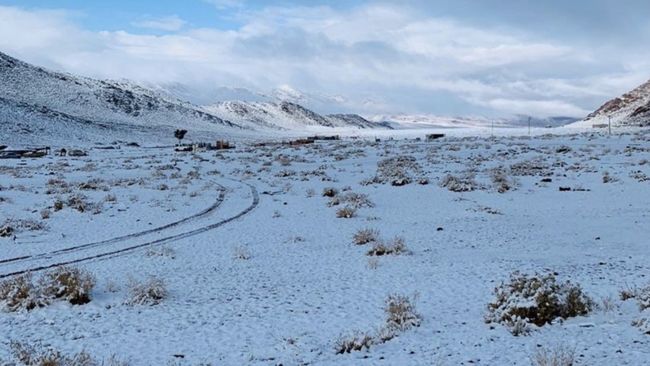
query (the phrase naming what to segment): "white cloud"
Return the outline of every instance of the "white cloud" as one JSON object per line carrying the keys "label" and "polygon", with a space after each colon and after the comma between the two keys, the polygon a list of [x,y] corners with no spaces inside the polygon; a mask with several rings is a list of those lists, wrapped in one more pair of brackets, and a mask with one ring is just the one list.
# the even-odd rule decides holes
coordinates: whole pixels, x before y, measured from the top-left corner
{"label": "white cloud", "polygon": [[160,30],[167,31],[177,31],[183,28],[187,21],[185,21],[176,15],[171,15],[173,16],[169,16],[156,19],[147,19],[131,23],[133,26],[141,28]]}
{"label": "white cloud", "polygon": [[214,5],[216,8],[221,10],[233,8],[240,8],[244,6],[244,0],[204,0],[204,2]]}
{"label": "white cloud", "polygon": [[[188,28],[182,19],[173,17],[136,22],[140,26],[173,32],[165,35],[149,35],[117,31],[91,32],[76,24],[73,14],[59,11],[28,10],[0,5],[0,35],[0,50],[35,63],[93,77],[108,78],[126,78],[155,83],[179,82],[202,87],[231,86],[265,91],[283,86],[311,94],[340,96],[346,106],[357,106],[359,112],[386,113],[401,111],[420,113],[448,113],[452,110],[468,113],[521,113],[582,115],[606,99],[641,82],[646,63],[623,64],[615,57],[601,58],[591,50],[524,33],[520,30],[479,28],[454,20],[427,17],[410,8],[385,5],[369,5],[341,11],[326,7],[270,7],[254,12],[242,12],[238,15],[243,24],[238,29]],[[209,1],[218,6],[239,7],[242,1]]]}

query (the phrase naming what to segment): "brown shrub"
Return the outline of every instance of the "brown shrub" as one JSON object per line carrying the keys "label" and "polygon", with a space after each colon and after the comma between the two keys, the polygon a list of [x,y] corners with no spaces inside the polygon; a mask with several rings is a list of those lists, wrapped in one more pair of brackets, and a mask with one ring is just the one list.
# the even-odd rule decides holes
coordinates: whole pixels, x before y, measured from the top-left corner
{"label": "brown shrub", "polygon": [[400,237],[395,237],[389,242],[385,242],[380,240],[373,243],[373,247],[368,251],[367,255],[372,256],[397,255],[409,253],[405,243],[404,239]]}
{"label": "brown shrub", "polygon": [[353,207],[347,206],[337,210],[336,214],[337,218],[352,218],[356,215],[356,211],[358,211]]}
{"label": "brown shrub", "polygon": [[166,298],[168,297],[168,291],[163,280],[155,277],[150,277],[147,281],[140,283],[141,282],[132,281],[129,285],[129,296],[125,303],[127,305],[147,305],[151,306],[159,304]]}
{"label": "brown shrub", "polygon": [[369,243],[379,241],[379,231],[374,229],[368,229],[363,229],[359,230],[354,234],[353,239],[354,244],[359,245],[364,245]]}
{"label": "brown shrub", "polygon": [[74,305],[82,305],[91,302],[91,292],[95,284],[95,279],[93,275],[86,271],[78,268],[62,266],[55,269],[45,274],[40,281],[40,285],[44,296],[67,301]]}
{"label": "brown shrub", "polygon": [[564,283],[558,283],[554,275],[550,274],[543,276],[538,275],[530,276],[516,272],[511,275],[510,283],[503,283],[494,290],[496,298],[494,302],[488,304],[488,313],[486,317],[486,322],[496,322],[511,327],[521,320],[540,326],[550,323],[558,318],[569,318],[587,314],[594,306],[594,302],[587,296],[583,292],[579,285],[575,285],[568,281]]}

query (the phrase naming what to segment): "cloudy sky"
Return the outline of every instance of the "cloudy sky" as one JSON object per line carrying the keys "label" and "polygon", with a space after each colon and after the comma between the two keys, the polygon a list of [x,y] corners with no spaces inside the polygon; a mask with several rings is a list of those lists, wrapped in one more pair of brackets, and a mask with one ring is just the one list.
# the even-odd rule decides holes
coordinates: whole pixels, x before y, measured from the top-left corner
{"label": "cloudy sky", "polygon": [[39,65],[92,77],[134,80],[159,84],[185,84],[191,90],[209,91],[221,87],[234,87],[266,92],[276,89],[297,90],[318,99],[330,101],[332,110],[355,111],[367,114],[391,113],[505,116],[515,114],[546,116],[584,116],[608,99],[650,80],[650,0],[470,0],[354,1],[156,0],[57,0],[0,0],[0,51]]}

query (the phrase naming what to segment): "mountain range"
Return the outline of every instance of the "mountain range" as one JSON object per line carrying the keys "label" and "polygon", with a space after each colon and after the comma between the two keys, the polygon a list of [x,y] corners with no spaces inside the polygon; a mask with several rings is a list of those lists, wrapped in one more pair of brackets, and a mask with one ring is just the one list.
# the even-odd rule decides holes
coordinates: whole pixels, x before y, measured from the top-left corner
{"label": "mountain range", "polygon": [[187,129],[204,138],[241,138],[292,134],[321,133],[368,129],[512,127],[556,127],[570,124],[582,126],[607,122],[611,116],[614,123],[622,125],[650,125],[650,82],[606,103],[602,107],[579,122],[567,117],[535,118],[526,116],[516,116],[508,118],[460,117],[444,117],[428,115],[379,115],[365,118],[357,114],[320,114],[302,105],[327,104],[331,97],[306,95],[287,86],[281,87],[269,94],[257,93],[244,88],[215,88],[213,92],[200,96],[193,95],[192,89],[179,84],[163,86],[141,85],[128,81],[100,80],[53,71],[29,64],[0,52],[0,141],[17,141],[23,144],[62,143],[110,141],[171,141],[175,128]]}
{"label": "mountain range", "polygon": [[69,143],[75,141],[85,142],[113,140],[150,141],[158,139],[171,141],[172,131],[179,128],[197,131],[196,135],[213,138],[226,137],[247,137],[262,133],[271,135],[281,131],[318,132],[333,128],[388,128],[384,125],[369,121],[358,115],[321,115],[290,101],[264,102],[221,102],[206,106],[200,106],[180,99],[162,91],[143,87],[128,81],[99,80],[57,72],[34,66],[0,52],[0,140],[17,140],[23,143],[34,143],[56,137]]}

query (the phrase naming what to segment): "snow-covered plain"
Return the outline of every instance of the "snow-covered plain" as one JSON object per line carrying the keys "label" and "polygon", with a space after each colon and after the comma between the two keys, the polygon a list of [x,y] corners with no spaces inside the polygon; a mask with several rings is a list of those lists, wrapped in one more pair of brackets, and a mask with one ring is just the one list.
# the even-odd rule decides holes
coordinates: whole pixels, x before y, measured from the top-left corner
{"label": "snow-covered plain", "polygon": [[[650,337],[630,323],[643,316],[635,300],[618,300],[621,289],[649,286],[650,131],[632,130],[611,136],[590,132],[549,135],[543,130],[531,137],[511,133],[495,137],[487,130],[460,133],[432,142],[403,139],[405,135],[381,133],[382,142],[364,139],[322,142],[301,146],[240,144],[236,150],[190,154],[165,149],[125,148],[117,150],[90,150],[88,158],[54,157],[0,161],[0,217],[17,228],[15,237],[0,238],[0,275],[67,262],[93,273],[97,280],[90,304],[75,306],[61,301],[30,311],[0,312],[0,360],[11,360],[11,340],[50,347],[69,355],[84,350],[102,360],[114,355],[134,365],[307,365],[527,365],[538,348],[565,345],[575,349],[578,365],[641,365],[650,363]],[[514,337],[504,325],[484,323],[488,303],[494,300],[493,288],[515,271],[532,274],[555,272],[559,280],[579,283],[598,305],[590,314],[534,329],[530,335]],[[412,296],[422,324],[368,350],[336,355],[336,340],[357,331],[372,333],[385,323],[384,302],[392,294]],[[402,186],[369,182],[381,161],[401,156],[412,156],[421,169],[412,171],[412,183]],[[125,306],[130,279],[141,280],[153,275],[163,280],[170,295],[156,306]],[[384,238],[403,237],[409,254],[368,257],[369,246],[354,245],[353,234],[364,228],[376,228]],[[327,187],[367,195],[374,207],[361,207],[353,218],[337,218],[338,206],[327,206],[331,199],[320,195]],[[447,175],[474,177],[468,192],[453,192],[440,185]],[[492,176],[499,167],[513,189],[500,193]],[[74,209],[78,193],[86,196],[84,213]],[[63,208],[56,212],[55,201],[60,200]],[[34,230],[34,223],[44,224],[42,230]]]}

